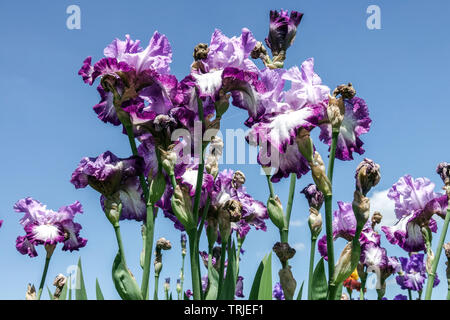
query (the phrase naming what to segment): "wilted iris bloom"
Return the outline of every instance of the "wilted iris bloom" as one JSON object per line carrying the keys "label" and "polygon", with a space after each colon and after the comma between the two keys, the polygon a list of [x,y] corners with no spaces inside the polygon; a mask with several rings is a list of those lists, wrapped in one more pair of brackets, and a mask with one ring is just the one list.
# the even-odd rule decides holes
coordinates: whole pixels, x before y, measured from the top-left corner
{"label": "wilted iris bloom", "polygon": [[270,14],[270,24],[268,37],[265,40],[266,44],[271,50],[274,57],[279,55],[281,53],[285,54],[287,49],[291,46],[295,38],[297,32],[297,28],[300,23],[304,13],[293,11],[289,14],[287,10],[280,10],[280,12],[271,9]]}
{"label": "wilted iris bloom", "polygon": [[41,245],[57,245],[59,242],[63,244],[62,250],[67,251],[71,251],[78,250],[86,245],[87,240],[78,236],[83,226],[74,222],[75,214],[83,212],[81,204],[78,201],[68,206],[63,206],[57,211],[50,210],[43,204],[29,197],[18,201],[14,206],[14,211],[25,213],[20,223],[24,228],[26,235],[17,237],[16,242],[16,248],[22,254],[27,254],[31,257],[37,256],[36,246]]}
{"label": "wilted iris bloom", "polygon": [[308,202],[309,206],[318,210],[321,208],[324,200],[324,196],[322,192],[318,190],[316,185],[314,184],[310,184],[304,188],[304,189],[300,192],[304,194]]}
{"label": "wilted iris bloom", "polygon": [[238,276],[236,285],[235,296],[239,298],[243,298],[245,297],[243,293],[243,282],[244,278],[242,276]]}
{"label": "wilted iris bloom", "polygon": [[133,156],[125,159],[119,158],[109,151],[108,151],[95,158],[86,157],[81,160],[76,170],[72,173],[71,182],[76,188],[84,188],[89,185],[102,194],[100,201],[103,207],[106,198],[111,197],[118,193],[123,206],[120,219],[127,219],[141,221],[145,219],[146,215],[146,208],[144,198],[138,176],[144,171],[144,162],[142,158]]}

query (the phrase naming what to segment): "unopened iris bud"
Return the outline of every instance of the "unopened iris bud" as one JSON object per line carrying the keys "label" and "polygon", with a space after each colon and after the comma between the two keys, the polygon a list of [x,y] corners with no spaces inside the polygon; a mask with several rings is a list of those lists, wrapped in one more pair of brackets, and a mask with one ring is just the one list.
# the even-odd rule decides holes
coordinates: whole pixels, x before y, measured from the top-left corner
{"label": "unopened iris bud", "polygon": [[218,217],[218,222],[219,230],[222,241],[223,241],[227,242],[229,237],[230,237],[231,231],[231,219],[230,212],[223,206],[221,206],[219,210]]}
{"label": "unopened iris bud", "polygon": [[200,43],[196,45],[194,49],[193,57],[195,61],[200,60],[206,59],[209,52],[208,44],[204,43]]}
{"label": "unopened iris bud", "polygon": [[368,198],[363,195],[362,195],[360,191],[356,190],[354,193],[354,199],[352,203],[352,207],[357,223],[357,230],[361,231],[363,227],[369,218],[370,212],[370,202],[369,198]]}
{"label": "unopened iris bud", "polygon": [[180,294],[182,289],[181,286],[181,279],[177,279],[176,290],[177,293]]}
{"label": "unopened iris bud", "polygon": [[164,193],[166,186],[166,182],[164,174],[160,171],[159,171],[154,179],[150,179],[150,174],[149,177],[149,193],[150,195],[149,200],[151,204],[154,204],[161,199],[161,198]]}
{"label": "unopened iris bud", "polygon": [[176,152],[173,150],[175,146],[173,144],[168,147],[168,150],[164,150],[160,148],[159,148],[161,156],[162,166],[168,175],[174,175],[174,168],[176,163],[177,157]]}
{"label": "unopened iris bud", "polygon": [[246,179],[246,178],[243,172],[238,170],[234,172],[231,184],[235,189],[238,189],[245,183]]}
{"label": "unopened iris bud", "polygon": [[436,170],[436,171],[440,176],[442,180],[446,186],[450,186],[450,163],[444,162],[443,162],[439,164]]}
{"label": "unopened iris bud", "polygon": [[164,289],[166,293],[167,294],[170,290],[170,278],[165,278]]}
{"label": "unopened iris bud", "polygon": [[182,233],[181,236],[181,240],[180,240],[182,251],[182,255],[186,256],[186,251],[187,237],[185,233]]}
{"label": "unopened iris bud", "polygon": [[311,170],[313,179],[317,187],[325,196],[333,194],[332,193],[332,188],[331,183],[327,176],[324,163],[319,153],[316,151],[314,155],[313,161],[309,163]]}
{"label": "unopened iris bud", "polygon": [[212,217],[208,217],[207,222],[207,226],[206,231],[208,240],[208,244],[211,249],[213,247],[215,242],[217,241],[218,235],[217,228],[218,230],[218,223],[217,218]]}
{"label": "unopened iris bud", "polygon": [[372,222],[372,229],[374,229],[376,225],[381,223],[383,215],[382,217],[382,214],[380,212],[376,211],[372,216],[371,220]]}
{"label": "unopened iris bud", "polygon": [[267,205],[267,209],[269,217],[273,224],[280,230],[284,229],[286,226],[283,208],[280,200],[277,195],[275,198],[271,197],[268,200]]}
{"label": "unopened iris bud", "polygon": [[335,270],[333,277],[333,284],[337,285],[341,283],[345,280],[353,273],[359,262],[360,258],[361,248],[358,242],[349,241],[342,251],[338,261],[336,265]]}
{"label": "unopened iris bud", "polygon": [[341,125],[344,119],[345,113],[345,105],[343,100],[330,95],[328,104],[327,109],[327,116],[331,124],[333,132],[337,132],[337,134],[340,130]]}
{"label": "unopened iris bud", "polygon": [[171,200],[172,208],[178,220],[182,223],[186,230],[191,230],[195,228],[196,224],[193,217],[192,208],[192,200],[188,188],[184,185],[180,186],[178,184],[175,188],[174,193]]}
{"label": "unopened iris bud", "polygon": [[273,245],[273,250],[276,254],[280,261],[284,264],[295,255],[296,251],[295,249],[291,247],[288,243],[276,242],[274,246]]}
{"label": "unopened iris bud", "polygon": [[355,176],[356,182],[356,190],[359,190],[365,197],[370,190],[370,189],[378,184],[381,178],[380,171],[380,166],[373,161],[367,158],[365,158],[357,167]]}
{"label": "unopened iris bud", "polygon": [[310,137],[310,133],[307,129],[301,128],[298,133],[296,139],[297,145],[300,152],[303,156],[308,162],[312,162],[313,160],[314,146],[311,138]]}
{"label": "unopened iris bud", "polygon": [[105,197],[104,204],[104,211],[106,216],[110,222],[113,226],[117,226],[119,222],[121,213],[122,211],[122,203],[121,201],[119,192],[118,192],[111,196]]}
{"label": "unopened iris bud", "polygon": [[287,11],[282,10],[279,12],[275,10],[270,10],[270,24],[268,37],[265,40],[267,46],[271,49],[274,60],[278,57],[282,55],[282,58],[277,58],[284,62],[286,50],[291,46],[296,36],[297,28],[300,23],[304,14],[296,11],[291,11],[290,16]]}
{"label": "unopened iris bud", "polygon": [[319,190],[315,184],[310,184],[304,188],[300,193],[304,194],[308,202],[310,208],[313,208],[319,211],[322,206],[324,200],[324,196],[322,192]]}
{"label": "unopened iris bud", "polygon": [[251,55],[252,59],[260,59],[264,61],[267,61],[268,55],[267,51],[262,42],[258,41],[255,46],[251,52]]}
{"label": "unopened iris bud", "polygon": [[310,214],[308,218],[308,222],[311,233],[311,235],[313,239],[317,239],[317,238],[320,233],[322,229],[322,223],[323,223],[321,214],[315,208],[311,207],[310,206],[310,211],[309,209]]}
{"label": "unopened iris bud", "polygon": [[37,299],[36,294],[35,286],[30,284],[28,284],[25,299],[28,300],[35,300]]}

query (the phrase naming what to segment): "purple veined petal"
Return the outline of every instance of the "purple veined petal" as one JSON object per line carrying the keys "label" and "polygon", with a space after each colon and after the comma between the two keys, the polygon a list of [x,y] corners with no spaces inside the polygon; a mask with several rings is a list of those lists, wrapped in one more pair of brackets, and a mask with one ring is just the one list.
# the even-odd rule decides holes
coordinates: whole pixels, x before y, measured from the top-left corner
{"label": "purple veined petal", "polygon": [[152,136],[151,136],[146,139],[142,141],[140,145],[138,147],[138,153],[144,160],[145,164],[144,175],[148,176],[151,170],[153,173],[153,177],[155,177],[158,171],[158,161],[155,148],[154,140]]}
{"label": "purple veined petal", "polygon": [[327,238],[325,234],[323,237],[319,239],[318,244],[318,250],[320,254],[324,259],[324,260],[328,261],[327,250]]}
{"label": "purple veined petal", "polygon": [[394,300],[408,300],[408,297],[405,295],[400,294],[396,295],[393,299]]}
{"label": "purple veined petal", "polygon": [[30,257],[34,257],[38,256],[37,252],[34,245],[27,239],[27,236],[18,236],[16,240],[16,248],[20,253],[24,255],[28,254]]}
{"label": "purple veined petal", "polygon": [[82,214],[83,213],[83,209],[81,204],[78,200],[72,204],[65,206],[61,207],[58,211],[59,216],[60,214],[60,218],[62,221],[69,220],[73,220],[76,214],[78,213]]}
{"label": "purple veined petal", "polygon": [[113,101],[113,94],[110,92],[106,92],[100,84],[97,88],[101,98],[100,102],[93,107],[93,109],[97,114],[99,119],[106,123],[110,123],[116,126],[120,125],[121,123],[116,113]]}
{"label": "purple veined petal", "polygon": [[423,210],[428,203],[440,195],[434,192],[435,184],[426,178],[419,178],[415,179],[409,175],[405,175],[399,179],[399,181],[392,186],[388,193],[389,198],[395,201],[395,212],[398,219],[400,219],[405,215],[409,215],[412,211],[419,210]]}
{"label": "purple veined petal", "polygon": [[403,249],[408,252],[416,252],[420,251],[425,250],[425,242],[422,235],[421,228],[418,224],[414,223],[414,219],[416,218],[416,214],[411,214],[411,215],[402,217],[394,226],[384,226],[380,229],[385,233],[387,239],[391,244],[398,245]]}
{"label": "purple veined petal", "polygon": [[91,63],[92,63],[92,57],[87,57],[83,62],[83,64],[78,73],[78,74],[82,76],[84,82],[90,85],[92,85],[95,79],[93,77],[94,72],[94,68]]}
{"label": "purple veined petal", "polygon": [[426,278],[426,269],[424,261],[424,254],[412,254],[409,259],[402,257],[399,258],[402,266],[402,270],[400,275],[396,277],[396,280],[403,290],[408,290],[421,291],[425,282]]}
{"label": "purple veined petal", "polygon": [[244,278],[242,276],[238,276],[235,291],[235,296],[240,298],[244,298],[245,297],[243,293],[243,282]]}
{"label": "purple veined petal", "polygon": [[208,71],[223,69],[227,67],[232,67],[254,72],[258,72],[257,66],[249,58],[250,54],[257,42],[252,33],[248,29],[244,28],[240,37],[227,38],[220,30],[216,29],[213,34],[210,41],[208,57],[204,60]]}
{"label": "purple veined petal", "polygon": [[166,36],[159,33],[155,31],[147,47],[143,50],[139,52],[135,53],[130,53],[122,55],[122,60],[135,69],[137,73],[139,73],[147,69],[152,69],[162,74],[168,74],[170,71],[170,64],[172,61],[172,52],[170,44]]}
{"label": "purple veined petal", "polygon": [[96,78],[100,76],[111,75],[117,78],[118,78],[117,72],[128,72],[132,70],[132,67],[127,64],[128,63],[122,62],[118,62],[117,59],[113,58],[103,58],[96,63],[95,62],[93,75],[92,76],[94,82]]}
{"label": "purple veined petal", "polygon": [[218,70],[207,73],[201,74],[192,74],[193,79],[194,78],[199,90],[200,98],[213,97],[217,95],[222,86],[222,76],[223,70]]}
{"label": "purple veined petal", "polygon": [[278,282],[277,282],[274,287],[272,296],[277,300],[285,300],[285,298],[283,290],[280,283]]}
{"label": "purple veined petal", "polygon": [[104,49],[104,53],[105,57],[111,58],[115,58],[119,61],[122,61],[124,55],[130,53],[137,53],[143,50],[140,46],[140,40],[135,41],[131,39],[129,34],[125,34],[125,40],[121,40],[117,38],[109,45]]}
{"label": "purple veined petal", "polygon": [[361,253],[361,262],[369,268],[374,267],[380,268],[384,262],[385,256],[385,252],[384,248],[382,248],[374,243],[369,243],[368,245],[364,247]]}
{"label": "purple veined petal", "polygon": [[80,230],[81,232],[82,227],[79,223],[75,223],[71,220],[67,220],[60,223],[63,229],[64,235],[64,239],[63,243],[64,243],[62,250],[65,251],[77,251],[81,248],[86,246],[88,240],[79,236]]}
{"label": "purple veined petal", "polygon": [[[360,154],[364,154],[363,143],[359,137],[360,135],[368,132],[372,121],[369,116],[369,112],[366,104],[364,100],[357,97],[355,97],[349,100],[345,100],[345,114],[344,119],[340,128],[336,152],[336,158],[344,161],[353,160],[353,152]],[[322,141],[326,144],[331,145],[331,124],[323,124],[320,126],[321,132],[319,138]]]}
{"label": "purple veined petal", "polygon": [[251,229],[249,224],[244,220],[240,220],[240,221],[231,223],[231,229],[235,231],[236,231],[240,238],[244,238],[249,232]]}
{"label": "purple veined petal", "polygon": [[45,245],[50,244],[48,245],[53,245],[64,241],[64,234],[62,228],[60,224],[40,224],[36,223],[34,224],[30,224],[24,227],[27,234],[27,238],[32,244],[37,245],[41,244]]}
{"label": "purple veined petal", "polygon": [[314,208],[319,209],[321,208],[324,201],[324,197],[323,193],[319,190],[318,189],[316,185],[312,183],[308,185],[299,193],[303,193],[306,198],[308,202],[309,206]]}
{"label": "purple veined petal", "polygon": [[335,239],[341,237],[349,241],[355,236],[356,230],[356,219],[352,208],[352,204],[340,201],[338,201],[338,210],[334,211],[333,216],[333,236]]}
{"label": "purple veined petal", "polygon": [[27,197],[16,202],[14,206],[14,211],[24,213],[24,217],[20,220],[20,224],[25,227],[27,225],[39,220],[40,218],[48,215],[48,211],[46,206],[40,202],[30,197]]}

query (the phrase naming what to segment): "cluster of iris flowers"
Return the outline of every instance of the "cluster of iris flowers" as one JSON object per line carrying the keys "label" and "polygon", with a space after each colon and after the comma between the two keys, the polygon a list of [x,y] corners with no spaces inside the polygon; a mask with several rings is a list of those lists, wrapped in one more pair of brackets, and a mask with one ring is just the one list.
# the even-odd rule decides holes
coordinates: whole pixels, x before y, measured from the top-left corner
{"label": "cluster of iris flowers", "polygon": [[[250,30],[244,28],[239,36],[229,38],[219,30],[214,31],[209,44],[200,43],[195,48],[189,75],[180,80],[170,73],[172,50],[167,37],[155,31],[146,47],[126,34],[124,40],[116,39],[104,49],[104,57],[93,64],[91,56],[85,59],[79,73],[86,84],[95,85],[101,99],[93,108],[100,121],[122,128],[130,143],[131,155],[127,158],[120,158],[110,151],[91,157],[82,158],[69,180],[76,189],[90,187],[99,193],[100,205],[116,234],[118,252],[113,264],[112,277],[118,294],[124,299],[150,299],[149,284],[153,252],[155,280],[153,298],[158,300],[158,282],[163,263],[163,252],[173,246],[164,238],[154,241],[155,217],[160,210],[181,232],[182,264],[176,287],[178,299],[226,299],[243,298],[244,278],[238,273],[242,247],[249,232],[274,227],[280,230],[280,240],[272,248],[281,263],[278,282],[273,286],[271,275],[271,253],[263,259],[251,284],[249,299],[268,299],[289,300],[301,298],[303,286],[298,286],[288,261],[297,253],[289,244],[289,224],[297,180],[310,173],[314,182],[301,191],[309,203],[309,224],[311,235],[311,249],[307,295],[308,299],[321,300],[353,299],[352,291],[359,291],[359,299],[364,299],[367,276],[376,273],[378,299],[385,299],[386,281],[391,275],[412,300],[412,291],[430,300],[432,290],[439,282],[436,271],[441,251],[450,259],[450,247],[443,244],[449,222],[450,164],[440,163],[437,170],[444,183],[445,194],[435,192],[435,186],[428,178],[401,177],[389,191],[388,196],[395,204],[397,223],[377,229],[383,214],[370,211],[370,201],[366,194],[380,182],[380,165],[366,158],[356,167],[353,203],[337,201],[337,210],[333,211],[333,171],[335,159],[351,162],[354,153],[362,155],[364,151],[361,136],[369,131],[371,123],[368,106],[351,83],[340,85],[331,90],[314,70],[313,57],[289,69],[284,69],[287,50],[293,44],[303,13],[271,10],[269,33],[264,44],[256,40]],[[45,267],[38,292],[29,287],[26,299],[40,299],[50,259],[59,242],[64,250],[78,250],[88,244],[80,235],[82,226],[74,221],[76,214],[84,212],[79,201],[54,211],[33,198],[25,198],[15,203],[14,210],[25,214],[20,221],[26,234],[17,238],[16,247],[21,254],[37,257],[37,246],[43,245],[46,251]],[[217,135],[223,115],[235,107],[247,110],[248,118],[242,121],[248,128],[247,143],[258,148],[257,161],[266,174],[269,194],[265,204],[246,191],[244,172],[218,169],[224,145]],[[119,221],[127,219],[142,222],[143,247],[141,256],[142,284],[138,284],[127,268]],[[328,167],[314,145],[309,132],[320,129],[319,140],[329,146]],[[275,192],[275,184],[286,178],[290,179],[288,202],[285,209]],[[383,233],[389,243],[404,249],[406,257],[390,256],[380,242]],[[184,290],[184,258],[189,251],[192,286]],[[439,217],[445,220],[436,252],[431,248],[432,234],[438,232],[436,221]],[[334,243],[339,237],[348,242],[339,256],[335,256]],[[54,298],[59,297],[66,280],[58,276]],[[207,236],[208,249],[201,252],[199,245],[201,236]],[[169,277],[164,282],[165,299],[171,299]],[[321,207],[325,205],[325,229],[323,233]],[[314,266],[316,246],[322,259]],[[201,277],[200,260],[208,272]],[[407,299],[407,295],[397,295],[394,299]]]}

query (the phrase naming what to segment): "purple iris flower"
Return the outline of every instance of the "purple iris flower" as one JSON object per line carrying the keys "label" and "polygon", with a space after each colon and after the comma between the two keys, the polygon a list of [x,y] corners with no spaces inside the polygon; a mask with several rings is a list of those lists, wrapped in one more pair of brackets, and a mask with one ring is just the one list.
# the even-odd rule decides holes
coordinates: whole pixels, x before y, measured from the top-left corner
{"label": "purple iris flower", "polygon": [[25,228],[26,236],[19,236],[16,240],[16,248],[22,254],[27,254],[31,257],[37,256],[36,246],[41,245],[55,245],[59,243],[63,244],[62,250],[67,251],[71,251],[78,250],[86,245],[87,240],[79,236],[82,226],[74,221],[75,215],[83,212],[81,204],[77,201],[69,206],[63,206],[57,211],[50,210],[43,204],[29,197],[18,201],[14,206],[14,211],[25,213],[19,223]]}
{"label": "purple iris flower", "polygon": [[285,298],[283,290],[280,283],[278,282],[277,282],[274,287],[272,296],[277,300],[285,300]]}
{"label": "purple iris flower", "polygon": [[[420,253],[412,254],[409,258],[401,257],[399,258],[401,263],[401,270],[399,274],[396,278],[397,283],[400,285],[401,289],[405,290],[422,291],[427,275],[426,268],[424,260],[424,254]],[[434,283],[434,287],[438,285],[440,281],[436,276]]]}
{"label": "purple iris flower", "polygon": [[245,297],[243,293],[243,282],[244,278],[242,276],[238,276],[236,285],[235,296],[239,298],[243,298]]}
{"label": "purple iris flower", "polygon": [[309,206],[310,207],[315,208],[318,210],[321,208],[324,200],[324,196],[322,192],[318,190],[316,185],[314,184],[309,184],[301,191],[305,196],[308,202]]}
{"label": "purple iris flower", "polygon": [[280,10],[280,12],[271,9],[270,14],[270,24],[268,37],[265,40],[267,46],[271,49],[273,56],[278,56],[279,53],[284,52],[291,46],[295,38],[297,32],[297,28],[300,23],[304,13],[293,11],[289,14],[287,10]]}

